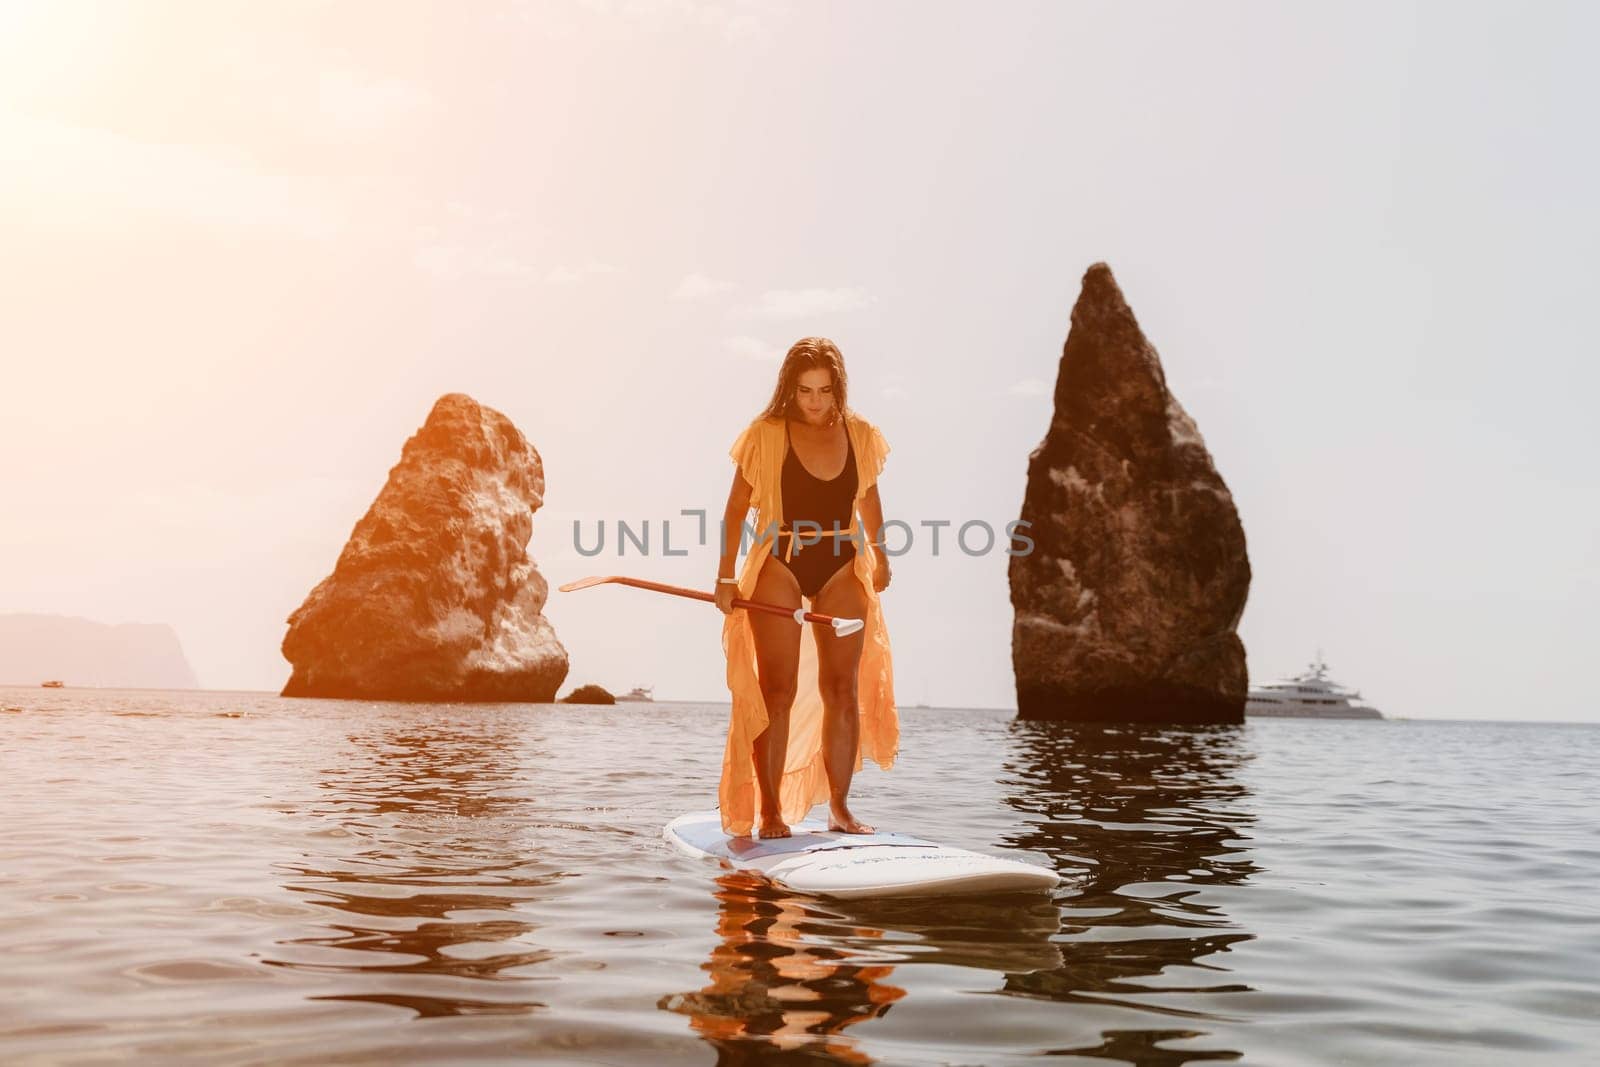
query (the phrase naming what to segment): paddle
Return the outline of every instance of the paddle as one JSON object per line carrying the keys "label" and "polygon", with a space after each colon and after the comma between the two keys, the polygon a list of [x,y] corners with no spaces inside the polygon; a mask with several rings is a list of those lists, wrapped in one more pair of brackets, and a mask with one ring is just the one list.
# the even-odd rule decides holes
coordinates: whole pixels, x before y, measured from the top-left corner
{"label": "paddle", "polygon": [[[805,611],[800,608],[788,609],[778,605],[735,597],[733,602],[735,606],[793,618],[796,622],[807,621],[831,626],[836,636],[846,636],[861,630],[864,624],[861,619],[843,618]],[[608,583],[625,585],[715,603],[715,595],[703,591],[623,576],[612,575],[588,577],[558,586],[559,591],[573,591]]]}

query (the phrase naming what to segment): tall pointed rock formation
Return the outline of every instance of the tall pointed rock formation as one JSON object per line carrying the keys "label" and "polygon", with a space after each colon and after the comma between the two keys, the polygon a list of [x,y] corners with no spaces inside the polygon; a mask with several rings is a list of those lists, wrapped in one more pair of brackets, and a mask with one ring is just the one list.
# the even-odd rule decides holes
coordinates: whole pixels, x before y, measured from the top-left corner
{"label": "tall pointed rock formation", "polygon": [[1012,557],[1009,575],[1014,617],[1013,656],[1020,718],[1145,722],[1242,722],[1247,688],[1245,650],[1236,632],[1251,578],[1244,535],[1233,501],[1193,421],[1168,389],[1157,351],[1143,335],[1108,266],[1098,262],[1086,271],[1059,366],[1049,430],[1030,458],[1022,515],[1033,551]]}

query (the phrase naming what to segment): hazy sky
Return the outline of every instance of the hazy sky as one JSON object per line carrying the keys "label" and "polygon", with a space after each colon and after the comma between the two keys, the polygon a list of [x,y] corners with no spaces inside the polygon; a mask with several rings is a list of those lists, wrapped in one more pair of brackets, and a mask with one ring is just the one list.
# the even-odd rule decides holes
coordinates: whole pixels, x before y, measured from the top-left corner
{"label": "hazy sky", "polygon": [[[437,396],[459,390],[509,415],[544,456],[549,490],[530,549],[551,585],[596,572],[711,586],[715,547],[678,558],[583,559],[573,548],[573,519],[662,523],[686,507],[721,512],[732,439],[769,397],[780,353],[799,335],[826,334],[846,353],[853,407],[881,426],[893,450],[881,485],[887,515],[908,520],[1015,519],[1083,269],[1108,261],[1238,502],[1255,577],[1241,631],[1256,681],[1299,668],[1321,647],[1335,674],[1392,716],[1600,720],[1589,663],[1600,628],[1600,502],[1592,303],[1600,281],[1594,5],[1568,4],[689,3],[0,3],[0,609],[174,624],[203,685],[277,689],[290,673],[278,650],[286,617],[322,577]],[[902,703],[1013,705],[1006,556],[967,557],[918,539],[885,599]],[[654,685],[660,697],[725,699],[719,614],[691,602],[614,588],[553,595],[547,611],[573,659],[567,684]]]}

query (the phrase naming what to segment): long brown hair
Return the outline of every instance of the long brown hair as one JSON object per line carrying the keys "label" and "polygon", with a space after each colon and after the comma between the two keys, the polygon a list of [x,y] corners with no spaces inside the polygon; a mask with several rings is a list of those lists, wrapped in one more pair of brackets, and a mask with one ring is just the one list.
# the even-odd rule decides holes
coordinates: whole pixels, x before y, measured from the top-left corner
{"label": "long brown hair", "polygon": [[780,368],[778,381],[771,399],[761,418],[788,417],[794,405],[799,376],[808,369],[824,369],[829,372],[836,405],[835,419],[843,418],[849,411],[847,404],[847,378],[842,355],[833,341],[823,337],[805,337],[794,343],[788,351]]}

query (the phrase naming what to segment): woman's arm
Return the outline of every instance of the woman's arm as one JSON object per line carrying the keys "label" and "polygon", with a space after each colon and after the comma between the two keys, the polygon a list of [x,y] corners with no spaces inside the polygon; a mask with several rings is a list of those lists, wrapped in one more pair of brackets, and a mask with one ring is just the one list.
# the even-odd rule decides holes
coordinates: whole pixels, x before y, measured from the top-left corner
{"label": "woman's arm", "polygon": [[874,554],[875,570],[874,587],[879,593],[889,584],[890,568],[887,554],[883,545],[883,510],[877,482],[875,482],[863,497],[860,507],[862,526]]}
{"label": "woman's arm", "polygon": [[723,517],[723,539],[718,571],[718,578],[734,578],[737,555],[741,544],[743,527],[751,504],[752,488],[739,471],[735,470]]}

